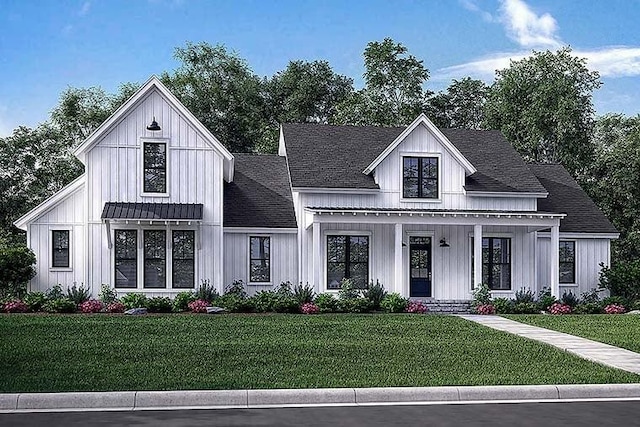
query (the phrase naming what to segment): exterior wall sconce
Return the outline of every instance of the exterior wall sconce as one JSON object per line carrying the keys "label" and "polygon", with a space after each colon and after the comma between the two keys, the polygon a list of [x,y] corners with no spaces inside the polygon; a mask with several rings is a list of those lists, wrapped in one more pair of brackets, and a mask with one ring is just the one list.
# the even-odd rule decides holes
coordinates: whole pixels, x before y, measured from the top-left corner
{"label": "exterior wall sconce", "polygon": [[447,244],[446,238],[443,237],[440,241],[440,245],[438,246],[445,248],[449,248],[450,246],[448,242]]}
{"label": "exterior wall sconce", "polygon": [[154,115],[152,123],[146,127],[148,131],[149,130],[152,131],[157,131],[161,130],[161,128],[158,124]]}

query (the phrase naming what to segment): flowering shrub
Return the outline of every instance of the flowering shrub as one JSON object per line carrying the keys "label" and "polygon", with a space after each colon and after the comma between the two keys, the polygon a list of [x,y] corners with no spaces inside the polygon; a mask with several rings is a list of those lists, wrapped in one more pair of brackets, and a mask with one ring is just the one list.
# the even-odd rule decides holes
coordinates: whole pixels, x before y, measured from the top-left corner
{"label": "flowering shrub", "polygon": [[495,307],[491,304],[483,304],[476,307],[476,311],[478,314],[485,315],[494,315],[496,312]]}
{"label": "flowering shrub", "polygon": [[112,313],[123,313],[125,310],[125,306],[123,303],[119,302],[114,302],[112,303],[107,305],[107,309],[106,307],[107,312]]}
{"label": "flowering shrub", "polygon": [[427,312],[427,307],[423,302],[419,301],[412,301],[407,304],[406,310],[407,313],[414,313],[423,314]]}
{"label": "flowering shrub", "polygon": [[191,311],[195,313],[206,313],[206,309],[208,305],[209,304],[205,301],[200,299],[189,303],[188,306]]}
{"label": "flowering shrub", "polygon": [[19,300],[14,300],[8,302],[4,304],[3,310],[8,313],[23,313],[28,311],[28,306],[23,301]]}
{"label": "flowering shrub", "polygon": [[319,307],[316,305],[312,303],[303,303],[300,309],[303,314],[318,314],[319,312]]}
{"label": "flowering shrub", "polygon": [[570,314],[572,310],[570,305],[561,303],[553,303],[549,308],[549,313],[552,314],[556,315],[563,314]]}
{"label": "flowering shrub", "polygon": [[87,300],[78,305],[79,310],[83,313],[96,313],[102,311],[103,307],[103,303],[101,301],[97,300]]}
{"label": "flowering shrub", "polygon": [[604,308],[604,312],[608,314],[622,314],[626,312],[626,310],[624,306],[617,304],[609,304]]}

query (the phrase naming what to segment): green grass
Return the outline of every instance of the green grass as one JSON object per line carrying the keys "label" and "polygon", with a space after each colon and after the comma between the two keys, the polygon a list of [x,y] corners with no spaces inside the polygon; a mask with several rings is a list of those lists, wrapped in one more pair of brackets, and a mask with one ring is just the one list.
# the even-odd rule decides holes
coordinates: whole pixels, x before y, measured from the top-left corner
{"label": "green grass", "polygon": [[473,385],[502,384],[597,383],[639,382],[640,377],[583,360],[548,346],[480,326],[456,317],[408,315],[329,315],[313,316],[291,315],[174,315],[135,317],[98,315],[0,315],[0,392],[207,389]]}
{"label": "green grass", "polygon": [[571,334],[631,350],[640,353],[640,316],[634,315],[609,315],[598,314],[594,315],[570,315],[552,316],[530,315],[507,315],[503,317],[541,327]]}

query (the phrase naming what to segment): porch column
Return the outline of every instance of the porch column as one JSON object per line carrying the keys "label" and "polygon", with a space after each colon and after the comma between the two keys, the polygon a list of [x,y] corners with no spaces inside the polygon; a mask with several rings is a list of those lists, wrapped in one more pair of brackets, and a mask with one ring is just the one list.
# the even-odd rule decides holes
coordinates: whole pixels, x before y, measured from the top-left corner
{"label": "porch column", "polygon": [[551,226],[551,235],[550,260],[549,264],[551,269],[550,274],[550,284],[552,296],[558,298],[560,297],[559,292],[559,225]]}
{"label": "porch column", "polygon": [[403,225],[396,223],[395,226],[395,240],[394,249],[395,261],[394,265],[395,269],[394,280],[395,281],[394,286],[395,291],[404,296],[403,287],[403,264],[402,247],[402,243]]}
{"label": "porch column", "polygon": [[313,256],[313,260],[312,265],[313,271],[312,275],[313,281],[313,285],[318,292],[322,292],[323,287],[321,285],[321,275],[323,270],[321,252],[320,225],[321,224],[317,222],[313,222],[312,228],[313,238],[312,244],[314,249],[312,250]]}
{"label": "porch column", "polygon": [[477,223],[474,227],[474,248],[473,246],[474,260],[473,268],[474,270],[474,283],[472,283],[472,289],[476,289],[479,284],[482,284],[482,225]]}

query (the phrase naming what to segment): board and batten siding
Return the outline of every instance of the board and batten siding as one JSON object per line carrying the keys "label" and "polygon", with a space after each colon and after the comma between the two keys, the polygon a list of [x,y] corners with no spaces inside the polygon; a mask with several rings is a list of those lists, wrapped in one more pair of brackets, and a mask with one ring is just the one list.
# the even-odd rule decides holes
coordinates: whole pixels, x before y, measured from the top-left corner
{"label": "board and batten siding", "polygon": [[[293,285],[298,284],[298,264],[297,233],[248,233],[224,232],[224,285],[226,286],[237,280],[243,280],[248,295],[253,295],[259,291],[275,289],[280,283],[290,281]],[[271,282],[267,284],[250,284],[249,279],[249,236],[265,236],[270,237],[270,244]]]}

